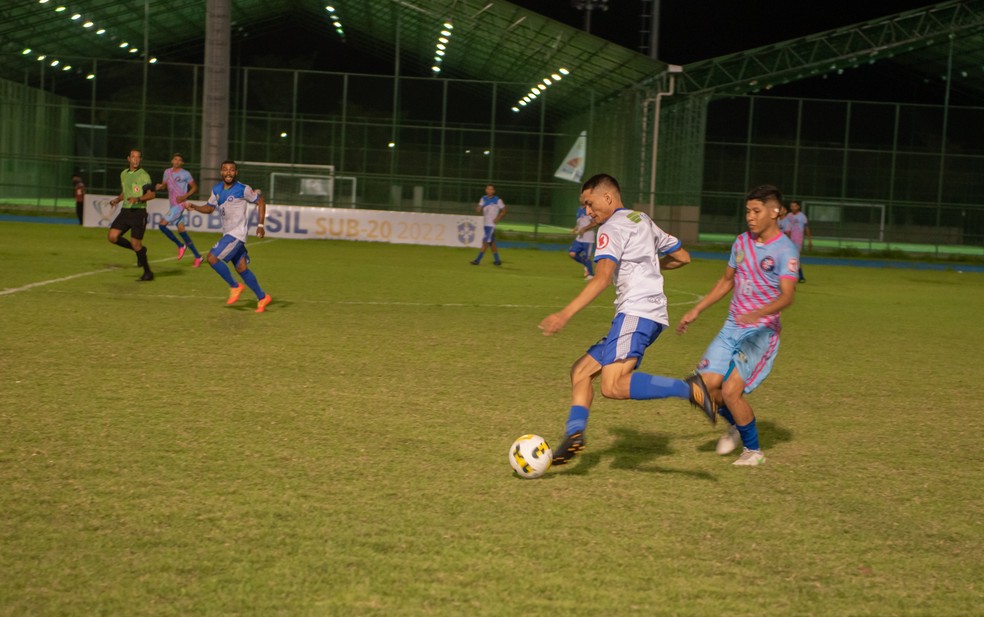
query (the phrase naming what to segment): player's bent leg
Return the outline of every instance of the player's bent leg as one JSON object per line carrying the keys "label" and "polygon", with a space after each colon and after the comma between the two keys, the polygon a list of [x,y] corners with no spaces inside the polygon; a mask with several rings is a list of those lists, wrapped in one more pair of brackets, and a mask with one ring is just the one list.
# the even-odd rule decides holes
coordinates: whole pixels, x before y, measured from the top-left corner
{"label": "player's bent leg", "polygon": [[633,357],[616,361],[603,367],[601,371],[601,393],[607,398],[618,400],[631,399],[631,382],[638,358]]}

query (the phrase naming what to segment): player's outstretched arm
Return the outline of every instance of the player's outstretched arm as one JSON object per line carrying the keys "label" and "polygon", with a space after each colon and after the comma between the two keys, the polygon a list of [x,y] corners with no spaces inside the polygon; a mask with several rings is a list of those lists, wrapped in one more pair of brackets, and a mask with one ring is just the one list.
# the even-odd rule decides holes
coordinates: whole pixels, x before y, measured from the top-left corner
{"label": "player's outstretched arm", "polygon": [[208,214],[212,213],[215,209],[215,207],[208,203],[201,205],[197,205],[190,202],[184,202],[187,209],[194,210],[201,213]]}
{"label": "player's outstretched arm", "polygon": [[660,266],[662,270],[670,270],[682,267],[690,263],[690,254],[682,247],[676,250],[660,257]]}
{"label": "player's outstretched arm", "polygon": [[561,330],[574,315],[587,306],[611,284],[617,264],[609,259],[601,259],[596,265],[594,278],[588,281],[578,295],[562,310],[548,316],[540,322],[539,327],[545,336],[549,336]]}
{"label": "player's outstretched arm", "polygon": [[266,209],[265,198],[261,193],[257,201],[258,214],[257,237],[262,238],[265,236],[265,221]]}
{"label": "player's outstretched arm", "polygon": [[733,290],[734,284],[735,268],[727,267],[724,275],[717,281],[708,294],[703,297],[693,308],[683,315],[677,326],[676,330],[678,334],[682,334],[687,331],[689,325],[695,321],[703,311],[724,297]]}

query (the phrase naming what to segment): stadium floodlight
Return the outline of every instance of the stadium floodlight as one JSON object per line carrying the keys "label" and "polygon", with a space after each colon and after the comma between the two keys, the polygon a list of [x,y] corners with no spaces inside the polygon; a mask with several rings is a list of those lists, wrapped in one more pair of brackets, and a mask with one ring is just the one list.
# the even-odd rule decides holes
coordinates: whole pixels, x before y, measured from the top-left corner
{"label": "stadium floodlight", "polygon": [[563,77],[571,73],[568,69],[562,67],[552,72],[532,86],[529,92],[520,99],[516,101],[516,104],[512,107],[513,111],[518,111],[518,107],[524,107],[529,104],[541,94],[546,92],[547,88],[561,81]]}
{"label": "stadium floodlight", "polygon": [[29,48],[25,48],[21,53],[23,54],[21,55],[26,55],[30,54],[32,50]]}
{"label": "stadium floodlight", "polygon": [[98,35],[101,35],[105,33],[107,31],[103,28],[102,28],[96,31],[97,36]]}
{"label": "stadium floodlight", "polygon": [[63,6],[59,6],[55,8],[55,12],[64,12],[66,9],[67,8]]}
{"label": "stadium floodlight", "polygon": [[74,21],[76,21],[80,19],[82,14],[76,13],[72,15],[70,19]]}
{"label": "stadium floodlight", "polygon": [[82,26],[85,28],[90,28],[94,26],[94,23],[91,21],[87,21],[82,24]]}
{"label": "stadium floodlight", "polygon": [[443,28],[436,40],[435,47],[435,65],[430,68],[435,75],[441,71],[440,64],[447,52],[450,42],[453,26],[450,21],[443,23]]}

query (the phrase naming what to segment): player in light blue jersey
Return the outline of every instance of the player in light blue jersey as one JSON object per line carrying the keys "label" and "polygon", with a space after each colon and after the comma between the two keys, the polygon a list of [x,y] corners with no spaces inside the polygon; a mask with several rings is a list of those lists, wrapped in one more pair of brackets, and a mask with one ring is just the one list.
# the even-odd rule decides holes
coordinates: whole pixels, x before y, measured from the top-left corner
{"label": "player in light blue jersey", "polygon": [[706,296],[681,318],[677,330],[682,335],[704,310],[732,292],[732,297],[728,316],[723,327],[707,349],[697,368],[718,408],[718,413],[730,423],[729,431],[718,442],[716,451],[724,456],[743,444],[743,453],[733,464],[741,466],[755,466],[766,462],[760,447],[754,412],[744,396],[761,384],[770,372],[778,352],[781,327],[780,312],[793,303],[798,273],[799,253],[792,241],[780,231],[778,221],[782,205],[782,195],[776,186],[764,185],[752,190],[746,197],[746,220],[749,231],[736,237],[726,271]]}
{"label": "player in light blue jersey", "polygon": [[[202,258],[187,232],[185,227],[187,198],[197,192],[198,186],[190,172],[183,168],[185,158],[179,153],[173,153],[171,161],[172,167],[164,171],[162,182],[156,185],[155,190],[160,190],[166,187],[168,191],[169,203],[169,210],[164,219],[159,224],[160,231],[178,247],[178,261],[182,258],[187,249],[190,249],[195,257],[193,267],[198,268],[202,262]],[[176,225],[179,233],[184,242],[178,239],[167,226]]]}
{"label": "player in light blue jersey", "polygon": [[[271,296],[263,291],[252,271],[248,268],[250,261],[246,248],[246,241],[248,234],[248,215],[247,204],[256,204],[258,211],[257,237],[261,238],[265,236],[264,224],[266,211],[265,201],[262,195],[251,187],[238,181],[238,166],[234,161],[228,160],[221,164],[220,172],[223,182],[216,184],[213,188],[207,204],[202,206],[189,204],[188,208],[207,214],[219,209],[224,234],[210,250],[207,257],[209,264],[231,288],[226,305],[234,304],[247,286],[255,293],[258,301],[256,313],[263,313],[272,300]],[[224,262],[232,263],[246,285],[237,283]]]}
{"label": "player in light blue jersey", "polygon": [[576,226],[571,230],[575,237],[569,248],[569,256],[584,267],[584,276],[585,280],[591,280],[594,274],[593,265],[593,251],[595,239],[595,229],[597,225],[587,213],[585,208],[579,207],[577,211]]}
{"label": "player in light blue jersey", "polygon": [[495,187],[491,184],[487,184],[484,195],[479,201],[475,210],[483,215],[484,229],[482,248],[475,259],[469,262],[473,265],[479,265],[487,249],[491,248],[494,259],[494,265],[498,266],[502,265],[495,241],[495,229],[497,224],[508,212],[506,205],[501,198],[495,195]]}
{"label": "player in light blue jersey", "polygon": [[564,465],[586,446],[584,435],[594,394],[594,380],[600,376],[602,396],[613,399],[651,400],[672,397],[688,400],[702,411],[712,423],[717,419],[708,391],[698,373],[683,380],[636,372],[646,350],[668,326],[667,298],[664,293],[662,271],[681,267],[689,263],[690,258],[680,241],[657,226],[645,213],[624,208],[617,180],[608,174],[597,174],[582,185],[581,202],[597,225],[596,274],[564,309],[543,319],[539,326],[545,336],[557,333],[578,312],[586,307],[613,283],[616,289],[616,313],[607,335],[591,347],[575,362],[570,371],[572,394],[564,441],[554,451],[553,465]]}

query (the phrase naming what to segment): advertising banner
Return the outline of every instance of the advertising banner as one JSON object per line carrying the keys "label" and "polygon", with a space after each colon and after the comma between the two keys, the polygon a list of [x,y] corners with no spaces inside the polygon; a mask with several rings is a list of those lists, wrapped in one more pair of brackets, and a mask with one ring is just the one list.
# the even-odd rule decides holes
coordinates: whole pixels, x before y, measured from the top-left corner
{"label": "advertising banner", "polygon": [[[266,237],[297,239],[330,239],[480,248],[482,233],[482,216],[457,215],[280,205],[268,205],[266,209],[265,229]],[[110,205],[113,195],[85,195],[84,226],[109,228],[120,207]],[[188,210],[185,222],[186,230],[221,233],[221,220],[217,211],[208,215]],[[148,230],[154,230],[164,218],[169,208],[168,199],[158,198],[148,202]],[[251,208],[249,223],[251,235],[255,234],[257,219],[256,208]]]}

